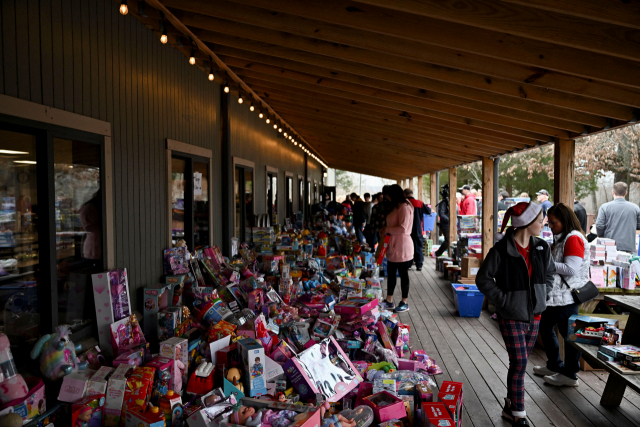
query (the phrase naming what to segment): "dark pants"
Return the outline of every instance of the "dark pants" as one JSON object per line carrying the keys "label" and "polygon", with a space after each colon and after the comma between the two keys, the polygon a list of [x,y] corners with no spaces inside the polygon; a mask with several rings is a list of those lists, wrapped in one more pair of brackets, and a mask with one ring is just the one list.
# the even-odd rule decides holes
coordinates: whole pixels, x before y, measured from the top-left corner
{"label": "dark pants", "polygon": [[354,226],[356,234],[356,235],[358,242],[362,245],[364,241],[364,237],[363,232],[364,225],[362,224],[355,224],[354,222]]}
{"label": "dark pants", "polygon": [[443,243],[436,252],[435,254],[436,258],[442,255],[449,247],[450,242],[449,241],[449,226],[445,227],[441,225],[439,229],[441,234],[444,236],[444,241]]}
{"label": "dark pants", "polygon": [[422,235],[412,234],[411,236],[414,246],[414,257],[413,261],[415,264],[417,269],[421,269],[423,265],[424,261],[423,247],[424,243]]}
{"label": "dark pants", "polygon": [[401,283],[402,298],[408,298],[410,284],[409,279],[408,271],[413,261],[412,260],[404,262],[399,262],[399,263],[388,261],[387,264],[387,268],[388,284],[387,295],[392,297],[395,290],[397,279],[397,272],[400,275]]}
{"label": "dark pants", "polygon": [[375,245],[378,241],[378,231],[369,226],[365,227],[364,235],[369,247],[373,249]]}
{"label": "dark pants", "polygon": [[[578,315],[579,307],[577,303],[565,306],[549,306],[542,314],[540,324],[539,333],[542,339],[547,357],[547,368],[552,371],[561,373],[566,376],[573,379],[577,379],[577,373],[579,370],[579,361],[582,353],[566,341],[569,317],[573,315]],[[560,334],[564,337],[566,345],[564,346],[565,357],[564,363],[560,357],[558,339],[554,329],[557,324]]]}

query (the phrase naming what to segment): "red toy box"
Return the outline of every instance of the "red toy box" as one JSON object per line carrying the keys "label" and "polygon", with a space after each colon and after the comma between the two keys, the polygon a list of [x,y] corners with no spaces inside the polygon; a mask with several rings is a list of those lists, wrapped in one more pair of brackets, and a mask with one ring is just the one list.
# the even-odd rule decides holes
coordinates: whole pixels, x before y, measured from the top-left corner
{"label": "red toy box", "polygon": [[463,384],[460,382],[444,381],[441,386],[438,395],[439,401],[445,404],[450,413],[453,415],[455,425],[459,427],[462,422],[462,418]]}
{"label": "red toy box", "polygon": [[363,399],[363,404],[371,407],[374,412],[375,418],[378,423],[388,421],[394,419],[400,419],[407,416],[404,401],[386,391],[383,391],[367,397]]}
{"label": "red toy box", "polygon": [[92,425],[102,425],[103,413],[103,409],[105,402],[105,394],[99,394],[97,395],[87,396],[77,401],[73,404],[71,409],[72,413],[72,426]]}
{"label": "red toy box", "polygon": [[452,427],[455,425],[444,403],[440,402],[427,402],[422,404],[422,427]]}

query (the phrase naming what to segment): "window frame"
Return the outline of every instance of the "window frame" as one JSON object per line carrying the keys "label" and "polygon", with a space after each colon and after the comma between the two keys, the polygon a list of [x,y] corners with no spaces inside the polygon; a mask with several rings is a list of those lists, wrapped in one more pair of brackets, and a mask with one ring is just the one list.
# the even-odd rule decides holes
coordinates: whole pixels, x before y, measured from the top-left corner
{"label": "window frame", "polygon": [[[64,139],[100,145],[100,185],[103,190],[102,235],[103,269],[113,269],[115,265],[113,191],[113,166],[110,123],[0,94],[0,129],[34,135],[36,139],[36,160],[40,166],[36,170],[36,189],[38,196],[38,217],[42,219],[38,225],[38,246],[40,274],[42,278],[38,284],[38,294],[40,322],[38,330],[41,335],[52,333],[59,324],[58,290],[56,284],[58,279],[57,268],[55,209],[55,174],[54,139]],[[70,338],[77,342],[92,335],[93,326],[79,330]]]}
{"label": "window frame", "polygon": [[[213,187],[212,183],[213,175],[213,161],[212,150],[167,138],[166,140],[167,158],[167,183],[168,235],[167,248],[173,247],[172,223],[172,208],[171,204],[172,196],[172,158],[187,160],[187,164],[185,174],[193,175],[193,165],[194,161],[200,162],[208,164],[208,184],[207,189],[209,200],[209,244],[213,245],[213,226],[214,222],[213,207]],[[185,187],[185,201],[190,194],[191,202],[188,209],[185,202],[185,239],[188,249],[194,251],[194,222],[195,224],[193,205],[193,179],[185,180],[189,185]],[[189,220],[189,228],[187,224],[187,219]],[[192,232],[187,234],[187,229]],[[187,217],[187,211],[191,214]]]}

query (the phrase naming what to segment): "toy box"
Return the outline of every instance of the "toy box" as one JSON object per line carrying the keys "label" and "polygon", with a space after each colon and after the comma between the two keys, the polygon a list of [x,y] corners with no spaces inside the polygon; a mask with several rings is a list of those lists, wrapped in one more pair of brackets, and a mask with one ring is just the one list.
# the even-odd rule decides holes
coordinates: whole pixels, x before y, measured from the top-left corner
{"label": "toy box", "polygon": [[182,311],[181,307],[169,307],[157,313],[157,337],[161,342],[175,336],[175,331],[182,321]]}
{"label": "toy box", "polygon": [[376,324],[376,326],[384,347],[390,350],[395,351],[395,348],[392,343],[388,333],[387,328],[383,322],[379,320]]}
{"label": "toy box", "polygon": [[87,389],[87,384],[97,371],[89,369],[76,372],[74,372],[63,377],[63,380],[58,397],[59,402],[60,401],[71,403],[75,402],[83,398]]}
{"label": "toy box", "polygon": [[168,297],[168,306],[183,306],[183,297],[184,286],[188,277],[187,275],[169,275],[165,277],[165,283],[170,285]]}
{"label": "toy box", "polygon": [[378,305],[378,300],[374,298],[355,297],[351,297],[335,305],[334,309],[337,314],[360,314],[365,313],[371,310]]}
{"label": "toy box", "polygon": [[213,388],[214,384],[214,380],[215,366],[210,362],[206,362],[204,359],[201,364],[194,370],[187,384],[186,390],[188,393],[200,395],[210,392]]}
{"label": "toy box", "polygon": [[433,402],[433,392],[428,382],[424,381],[419,383],[415,387],[415,396],[417,401],[422,402]]}
{"label": "toy box", "polygon": [[[183,390],[177,390],[177,388],[183,388],[186,384],[186,372],[188,365],[188,349],[189,345],[187,339],[178,337],[174,337],[160,343],[160,347],[159,356],[174,360],[173,377],[173,391],[180,393]],[[179,375],[181,378],[177,379]]]}
{"label": "toy box", "polygon": [[568,325],[567,340],[575,342],[595,345],[599,345],[603,337],[606,326],[618,327],[618,321],[614,319],[599,318],[581,315],[572,315],[568,321]]}
{"label": "toy box", "polygon": [[105,394],[99,394],[97,395],[87,396],[74,403],[71,408],[72,420],[72,426],[77,426],[98,427],[102,426],[103,413],[105,402]]}
{"label": "toy box", "polygon": [[426,402],[422,404],[422,426],[427,427],[453,427],[455,424],[444,403],[440,402]]}
{"label": "toy box", "polygon": [[167,425],[164,411],[160,411],[159,407],[154,406],[150,408],[140,407],[131,409],[126,412],[124,427],[166,427]]}
{"label": "toy box", "polygon": [[[338,401],[364,380],[360,375],[334,338],[330,338],[313,345],[289,360],[283,367],[285,373],[294,386],[303,401],[315,398],[317,393],[322,393],[327,401],[332,402]],[[331,357],[335,360],[335,364],[331,361]]]}
{"label": "toy box", "polygon": [[122,364],[128,364],[134,366],[143,366],[144,364],[146,355],[148,351],[148,343],[145,343],[145,345],[140,346],[137,348],[126,351],[121,354],[113,360],[113,364],[114,368]]}
{"label": "toy box", "polygon": [[264,349],[260,341],[255,339],[246,338],[238,341],[238,346],[243,362],[245,374],[243,380],[245,388],[245,392],[248,391],[248,395],[252,397],[258,396],[266,394],[266,381],[264,373],[264,367],[266,362]]}
{"label": "toy box", "polygon": [[152,390],[151,402],[157,406],[159,402],[159,397],[166,395],[168,390],[173,390],[173,381],[175,361],[172,359],[164,357],[156,357],[150,362],[146,364],[146,367],[155,368],[155,373]]}
{"label": "toy box", "polygon": [[25,420],[34,418],[45,413],[46,409],[45,386],[43,380],[37,377],[27,377],[25,381],[29,389],[29,391],[26,397],[10,401],[0,407],[0,413],[14,412],[20,415]]}
{"label": "toy box", "polygon": [[86,396],[97,395],[105,395],[107,389],[108,379],[113,372],[114,372],[114,368],[106,366],[102,366],[91,378],[87,383]]}
{"label": "toy box", "polygon": [[138,408],[146,408],[151,398],[155,369],[151,367],[136,367],[127,381],[127,387],[125,391],[125,396],[123,408],[123,417],[125,416],[127,411],[134,410]]}
{"label": "toy box", "polygon": [[142,344],[147,343],[138,323],[135,315],[130,316],[117,321],[110,325],[111,341],[114,356],[118,356]]}
{"label": "toy box", "polygon": [[115,322],[132,315],[130,301],[127,274],[126,269],[118,269],[92,275],[93,290],[100,347],[111,356],[111,344],[110,325]]}
{"label": "toy box", "polygon": [[611,326],[606,326],[603,336],[601,340],[601,345],[609,345],[618,346],[621,344],[622,332],[621,330],[615,327]]}
{"label": "toy box", "polygon": [[265,382],[273,382],[278,379],[284,377],[284,372],[282,366],[274,361],[270,357],[266,356],[265,359],[266,360],[265,367]]}
{"label": "toy box", "polygon": [[438,395],[439,401],[445,404],[450,414],[452,414],[455,425],[459,427],[462,423],[462,418],[463,384],[459,382],[448,381],[444,381],[441,386]]}
{"label": "toy box", "polygon": [[381,391],[383,392],[376,393],[363,399],[363,404],[369,406],[373,410],[376,421],[380,423],[394,419],[398,419],[406,417],[407,415],[403,400],[386,391]]}
{"label": "toy box", "polygon": [[171,293],[171,284],[156,284],[145,288],[143,291],[144,296],[143,319],[143,328],[144,334],[148,337],[153,337],[158,336],[157,327],[158,322],[157,321],[158,313],[171,305],[172,296],[168,295]]}
{"label": "toy box", "polygon": [[122,415],[122,410],[124,402],[127,379],[134,369],[134,366],[127,364],[122,364],[117,367],[109,379],[107,387],[107,392],[105,396],[104,423],[104,427],[118,427],[120,423]]}

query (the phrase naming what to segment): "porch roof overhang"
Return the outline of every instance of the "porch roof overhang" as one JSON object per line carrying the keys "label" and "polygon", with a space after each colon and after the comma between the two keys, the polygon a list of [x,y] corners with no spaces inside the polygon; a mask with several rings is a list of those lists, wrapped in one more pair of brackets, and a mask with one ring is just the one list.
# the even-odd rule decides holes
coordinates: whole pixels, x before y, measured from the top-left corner
{"label": "porch roof overhang", "polygon": [[361,0],[357,2],[341,0],[304,1],[290,0],[147,0],[143,12],[130,0],[129,11],[160,36],[164,24],[171,43],[188,57],[194,45],[197,64],[204,69],[212,62],[218,71],[294,132],[322,162],[330,167],[395,179],[415,176],[557,141],[572,139],[636,122],[640,117],[640,2],[588,0]]}

